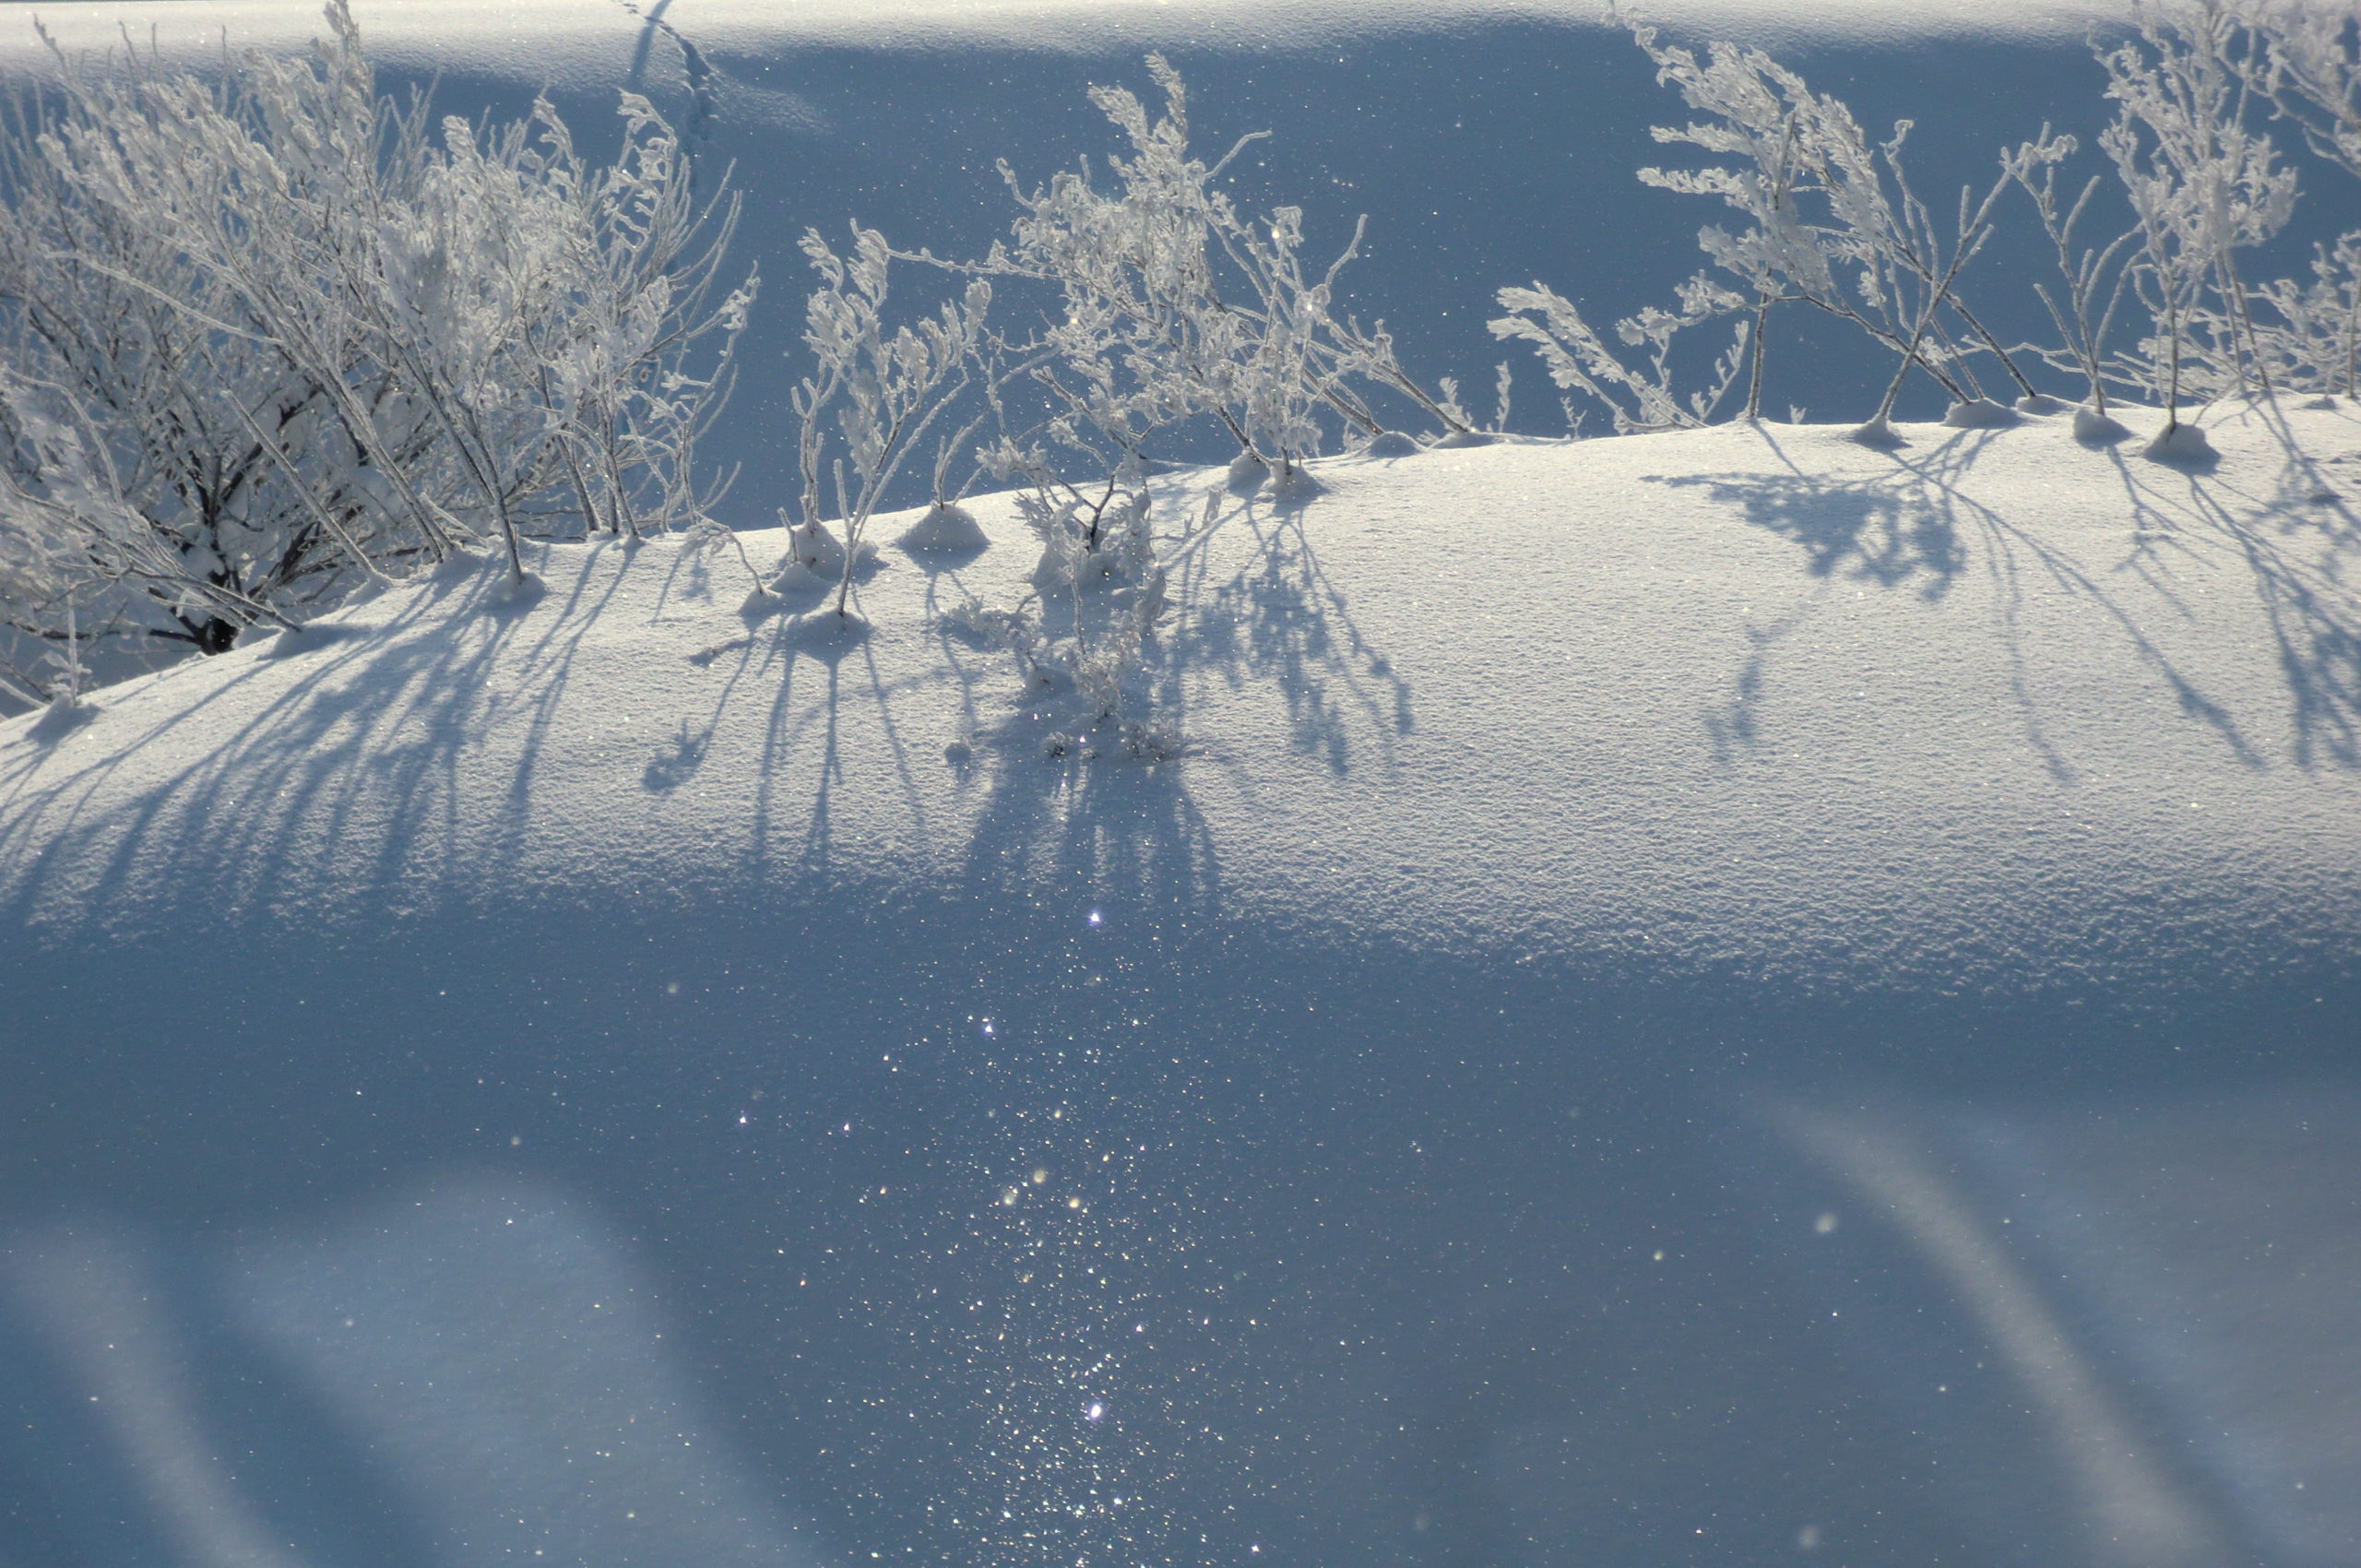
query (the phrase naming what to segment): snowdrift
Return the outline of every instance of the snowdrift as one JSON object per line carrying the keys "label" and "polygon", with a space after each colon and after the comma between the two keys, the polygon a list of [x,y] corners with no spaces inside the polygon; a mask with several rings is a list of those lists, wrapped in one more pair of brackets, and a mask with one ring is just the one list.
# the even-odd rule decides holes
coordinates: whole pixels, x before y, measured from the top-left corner
{"label": "snowdrift", "polygon": [[[1820,428],[1770,425],[1565,445],[1512,445],[1320,464],[1323,495],[1291,508],[1220,493],[1221,526],[1180,561],[1157,667],[1188,754],[1157,766],[1082,755],[1089,738],[941,617],[957,603],[1014,600],[1035,553],[1003,505],[978,506],[997,546],[966,560],[890,552],[856,596],[867,634],[845,634],[823,603],[750,622],[737,613],[752,580],[734,546],[547,547],[540,600],[495,604],[496,573],[469,564],[255,647],[109,690],[90,723],[18,719],[5,731],[5,897],[38,939],[155,938],[280,911],[338,932],[524,906],[759,921],[763,912],[856,897],[1047,898],[1061,885],[1341,948],[1442,954],[1617,984],[1724,978],[1786,989],[2163,1000],[2344,967],[2361,932],[2349,500],[2355,422],[2346,410],[2248,413],[2217,427],[2230,455],[2208,474],[2074,445],[2061,418],[1999,432],[1917,427],[1891,457]],[[1194,514],[1212,479],[1171,481],[1160,504]],[[745,554],[767,569],[780,539],[746,533]]]}
{"label": "snowdrift", "polygon": [[[400,586],[311,625],[0,726],[0,957],[10,1064],[3,1320],[28,1420],[8,1462],[42,1500],[11,1538],[176,1562],[283,1538],[306,1560],[475,1562],[487,1550],[637,1551],[649,1562],[1070,1561],[1074,1553],[1473,1562],[1754,1561],[1823,1542],[1878,1560],[2120,1563],[2338,1561],[2355,1539],[2334,1253],[2361,929],[2354,410],[2216,411],[2210,472],[2077,445],[2065,414],[1996,431],[1906,424],[1891,452],[1796,425],[1325,460],[1300,505],[1232,494],[1217,471],[1166,481],[1159,516],[1221,515],[1170,576],[1149,669],[1183,753],[1153,765],[1114,755],[942,612],[1016,595],[1038,551],[1001,496],[974,502],[985,551],[882,554],[848,633],[821,603],[747,619],[748,570],[728,540],[547,547],[524,600],[489,561]],[[172,1455],[249,1448],[234,1477]],[[765,570],[783,541],[739,536]]]}
{"label": "snowdrift", "polygon": [[[1156,481],[1169,605],[1128,684],[1139,746],[976,635],[1041,577],[1013,498],[878,519],[847,624],[813,581],[749,605],[787,541],[763,530],[535,549],[536,592],[478,559],[0,730],[0,1560],[249,1564],[1373,1562],[1453,1568],[1829,1561],[2150,1568],[2361,1559],[2361,1384],[2349,1342],[2361,926],[2361,415],[2292,399],[2212,409],[2178,463],[2084,420],[1904,401],[1888,448],[1804,421],[1573,444],[1511,440],[1324,459],[1283,497],[1192,471]],[[361,8],[370,45],[460,113],[512,116],[546,83],[587,144],[612,133],[615,88],[645,89],[749,198],[737,251],[770,285],[714,454],[747,465],[723,521],[753,522],[789,494],[798,232],[853,217],[950,253],[1007,232],[994,153],[1033,179],[1106,142],[1083,93],[1167,48],[1200,87],[1206,145],[1271,127],[1271,160],[1240,161],[1241,202],[1306,201],[1317,249],[1373,215],[1355,307],[1391,315],[1420,373],[1489,380],[1480,307],[1498,283],[1550,279],[1610,320],[1694,266],[1692,207],[1631,179],[1674,107],[1626,36],[1560,3],[530,3],[466,11],[414,0]],[[1990,176],[1990,141],[2102,107],[2076,6],[1706,4],[1658,7],[1676,31],[1788,50],[1876,125],[1914,114],[1923,190]],[[311,0],[41,9],[69,51],[112,48],[125,21],[178,64],[318,32]],[[1866,414],[1888,372],[1851,344],[1781,329],[1766,408]],[[2018,226],[1977,264],[1988,279],[2048,265]],[[0,36],[0,75],[47,69],[28,27]]]}

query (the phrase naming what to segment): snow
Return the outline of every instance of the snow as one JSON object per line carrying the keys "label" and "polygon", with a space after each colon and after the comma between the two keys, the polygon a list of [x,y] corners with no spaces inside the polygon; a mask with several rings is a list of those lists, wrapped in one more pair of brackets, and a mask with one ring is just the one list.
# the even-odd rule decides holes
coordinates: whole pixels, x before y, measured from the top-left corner
{"label": "snow", "polygon": [[[1225,1523],[1250,1545],[1368,1558],[1407,1526],[1513,1531],[1535,1565],[1577,1550],[1655,1563],[1705,1515],[1765,1550],[1815,1530],[1905,1562],[2031,1540],[2041,1562],[2207,1564],[2251,1527],[2288,1563],[2335,1563],[2359,1533],[2333,1257],[2351,1170],[2350,1021],[2361,994],[2361,694],[2352,661],[2361,419],[2343,407],[2213,412],[2203,469],[2077,442],[2070,412],[1970,431],[1904,421],[1881,451],[1833,426],[1775,425],[1318,460],[1319,493],[1280,508],[1208,469],[1159,481],[1157,517],[1221,520],[1169,566],[1152,670],[1174,746],[1143,762],[952,624],[960,605],[1012,603],[1038,553],[1007,495],[970,497],[981,553],[882,551],[840,621],[826,585],[742,609],[786,532],[536,548],[528,599],[496,559],[458,564],[287,634],[96,692],[73,717],[0,723],[0,958],[21,1081],[0,1291],[35,1388],[30,1431],[89,1417],[103,1464],[61,1474],[53,1435],[19,1461],[62,1495],[160,1519],[174,1562],[247,1538],[336,1544],[396,1489],[422,1561],[631,1537],[657,1562],[859,1562],[872,1550],[1031,1563],[1043,1517],[1098,1540],[1100,1493],[1146,1498],[1120,1538],[1167,1557]],[[197,1465],[235,1419],[367,1455],[355,1470],[269,1451],[226,1477]],[[236,1418],[197,1396],[218,1338],[244,1357]],[[1719,1411],[1701,1462],[1666,1458],[1664,1411]],[[1400,1419],[1476,1396],[1465,1438]]]}
{"label": "snow", "polygon": [[2163,430],[2143,447],[2143,455],[2154,460],[2193,467],[2206,467],[2217,461],[2219,455],[2201,427],[2192,422],[2180,422]]}
{"label": "snow", "polygon": [[2005,428],[2018,422],[2017,411],[1987,398],[1954,403],[1946,412],[1942,422],[1946,426],[1956,429],[1991,429]]}
{"label": "snow", "polygon": [[[487,1552],[692,1563],[1073,1562],[1050,1524],[1105,1562],[1760,1562],[2341,1564],[2361,1552],[2349,1237],[2361,941],[2361,410],[2342,398],[2198,410],[2209,458],[2152,460],[2162,410],[2038,400],[1950,424],[1906,399],[1875,447],[1845,423],[1739,426],[1570,444],[1481,435],[1321,459],[1281,495],[1207,468],[1155,481],[1169,605],[1133,693],[1160,743],[1132,748],[968,631],[1026,593],[1042,550],[1008,495],[870,518],[848,619],[831,611],[842,556],[774,529],[531,549],[525,592],[487,557],[0,728],[0,1386],[9,1561],[476,1562]],[[549,79],[587,127],[676,27],[718,69],[713,143],[739,160],[773,329],[711,454],[749,462],[732,521],[777,506],[800,226],[860,214],[944,250],[952,148],[1038,176],[1104,144],[1045,110],[1152,42],[1183,46],[1210,145],[1278,111],[1333,117],[1331,218],[1374,205],[1373,250],[1424,256],[1360,297],[1477,345],[1490,285],[1538,274],[1597,293],[1685,274],[1701,210],[1617,205],[1649,125],[1680,117],[1625,42],[1601,32],[1639,86],[1590,97],[1587,5],[693,0],[472,6],[363,4],[373,51],[450,74],[452,108]],[[2076,55],[2095,7],[1716,1],[1652,8],[1680,25],[1809,49],[1817,85],[1941,113],[1909,73],[1957,89],[1963,167],[2051,113],[2031,45]],[[70,49],[155,26],[167,53],[312,37],[314,6],[41,6]],[[1299,103],[1229,92],[1269,49],[1283,85],[1356,37],[1414,88],[1336,70]],[[1774,384],[1764,405],[1866,414],[1889,370],[1847,343],[1860,386]],[[1514,122],[1573,123],[1597,140],[1525,181]],[[0,74],[34,69],[24,6],[0,36]]]}
{"label": "snow", "polygon": [[904,550],[916,553],[922,552],[955,553],[983,550],[991,542],[972,515],[957,503],[938,502],[926,508],[917,521],[901,534],[896,541]]}
{"label": "snow", "polygon": [[[883,46],[902,49],[955,49],[1001,45],[1087,52],[1144,49],[1177,38],[1213,48],[1291,48],[1368,36],[1448,30],[1508,22],[1599,24],[1607,9],[1593,0],[804,0],[787,7],[764,0],[700,0],[689,5],[623,5],[611,0],[513,0],[456,10],[443,0],[371,0],[354,8],[374,53],[387,62],[504,76],[537,84],[607,83],[625,72],[658,29],[687,36],[707,49],[759,57],[790,47]],[[2094,0],[1998,0],[1975,6],[1901,3],[1897,0],[1675,0],[1648,7],[1648,17],[1681,31],[1705,31],[1769,47],[1839,40],[1857,44],[1906,45],[1946,37],[2003,37],[2065,44],[2078,42],[2093,26],[2121,18],[2129,8]],[[99,54],[120,46],[125,30],[177,64],[199,65],[228,39],[232,47],[302,48],[317,30],[318,6],[310,0],[210,0],[200,8],[97,0],[69,0],[40,7],[40,21],[69,53]],[[41,69],[30,14],[0,38],[0,69]]]}
{"label": "snow", "polygon": [[[1171,570],[1174,611],[1157,639],[1189,755],[1163,766],[1041,761],[1045,728],[1007,664],[950,636],[933,614],[966,599],[1013,602],[1035,552],[1001,496],[970,503],[994,547],[964,565],[889,551],[855,597],[867,636],[848,639],[816,595],[779,620],[739,617],[750,577],[726,548],[546,546],[532,563],[547,589],[519,601],[492,565],[396,588],[305,632],[101,692],[97,717],[61,734],[27,718],[0,728],[0,897],[52,942],[158,936],[196,918],[277,907],[361,931],[521,896],[588,909],[831,899],[843,885],[954,889],[987,867],[1025,885],[1082,851],[1101,879],[1185,885],[1192,904],[1258,932],[1623,980],[1738,974],[1786,989],[2167,995],[2265,982],[2286,963],[2342,968],[2361,953],[2361,725],[2353,702],[2350,493],[2361,425],[2345,410],[2245,412],[2213,425],[2222,464],[2201,473],[2079,445],[2058,416],[1996,432],[1901,424],[1891,454],[1823,428],[1776,425],[1316,463],[1320,495],[1279,511],[1202,474],[1170,481],[1159,505],[1170,519],[1221,493],[1221,525]],[[1157,817],[1178,811],[1194,825],[1195,852],[1162,838]],[[741,536],[758,566],[784,552],[777,532]],[[1085,803],[1104,843],[1061,842]],[[972,743],[972,769],[937,760]]]}

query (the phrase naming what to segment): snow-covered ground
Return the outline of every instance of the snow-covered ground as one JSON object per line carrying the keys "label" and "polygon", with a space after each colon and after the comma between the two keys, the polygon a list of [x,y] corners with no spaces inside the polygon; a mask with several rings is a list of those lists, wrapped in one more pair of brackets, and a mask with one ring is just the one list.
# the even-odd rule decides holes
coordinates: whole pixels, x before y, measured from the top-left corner
{"label": "snow-covered ground", "polygon": [[[880,552],[849,630],[814,596],[748,609],[779,533],[536,547],[537,597],[477,559],[0,731],[0,1563],[1104,1565],[1713,1563],[2345,1564],[2361,1556],[2361,1381],[2352,1351],[2361,991],[2361,409],[2284,400],[2206,410],[2219,464],[2195,469],[2076,442],[2063,415],[1978,431],[1905,422],[1891,452],[1806,422],[1320,459],[1317,493],[1277,501],[1195,470],[1156,481],[1170,600],[1129,698],[1172,754],[1147,760],[958,624],[1026,592],[1040,549],[1007,495],[974,498],[989,549]],[[547,81],[588,127],[625,83],[653,90],[749,193],[741,245],[771,281],[721,455],[749,463],[729,520],[753,525],[783,501],[796,232],[851,216],[954,252],[1005,231],[995,154],[1038,175],[1107,139],[1080,92],[1165,46],[1191,75],[1204,142],[1278,128],[1244,198],[1374,214],[1362,300],[1423,366],[1489,382],[1489,292],[1540,275],[1611,317],[1691,268],[1702,210],[1630,178],[1678,107],[1587,5],[1100,1],[442,6],[359,6],[376,56],[499,113]],[[1929,188],[1989,173],[1992,146],[2096,110],[2082,6],[1710,4],[1657,6],[1679,30],[1776,45],[1877,123],[1917,113]],[[41,6],[69,50],[148,31],[174,59],[311,36],[310,4]],[[1887,371],[1795,323],[1765,407],[1866,415]],[[2040,260],[2016,232],[1977,264],[1997,293]],[[22,6],[0,29],[0,73],[41,71]]]}
{"label": "snow-covered ground", "polygon": [[[825,899],[840,887],[1023,890],[1069,876],[1128,899],[1180,901],[1330,944],[1391,945],[1620,982],[1735,979],[1803,990],[2201,994],[2354,956],[2361,929],[2361,716],[2355,705],[2352,505],[2361,426],[2344,408],[2223,420],[2230,458],[2207,475],[2075,444],[2058,417],[1996,433],[1922,427],[1892,456],[1859,447],[1836,428],[1780,426],[1323,461],[1323,495],[1290,508],[1175,479],[1160,504],[1171,527],[1218,505],[1219,525],[1172,564],[1179,607],[1158,635],[1156,711],[1189,745],[1163,766],[1079,755],[1100,742],[1050,699],[1020,707],[1016,670],[940,619],[959,603],[1013,604],[1039,551],[1001,505],[981,507],[998,544],[966,564],[890,551],[856,597],[870,635],[845,639],[825,600],[777,622],[739,616],[753,579],[733,547],[548,547],[537,566],[552,588],[529,609],[494,607],[498,573],[472,564],[245,650],[111,689],[93,721],[43,743],[30,719],[10,728],[4,893],[36,923],[151,938],[184,925],[193,890],[219,918],[273,908],[362,928],[517,901],[670,911]],[[765,576],[783,548],[776,530],[737,536]]]}
{"label": "snow-covered ground", "polygon": [[[211,1562],[285,1531],[313,1562],[396,1520],[423,1562],[543,1549],[596,1561],[644,1516],[644,1561],[1131,1560],[1755,1561],[1809,1543],[1878,1561],[2337,1562],[2359,1538],[2339,1311],[2354,1170],[2343,1146],[2361,919],[2352,504],[2361,425],[2343,408],[2217,415],[2220,468],[2201,475],[2076,444],[2059,418],[1974,433],[1916,425],[1894,454],[1791,425],[1324,461],[1321,495],[1283,509],[1193,475],[1168,482],[1161,516],[1221,519],[1177,567],[1151,666],[1185,753],[1154,765],[1118,757],[938,612],[1015,597],[1038,551],[998,498],[979,505],[993,545],[959,561],[884,551],[848,638],[825,606],[748,620],[735,549],[550,547],[537,602],[504,606],[491,566],[397,588],[304,631],[104,691],[86,721],[0,728],[0,886],[18,1059],[11,1310],[55,1362],[27,1384],[42,1495],[131,1518],[80,1536]],[[235,1472],[191,1455],[293,1422],[363,1455],[329,1461],[267,1444]],[[86,1384],[105,1409],[51,1414]]]}

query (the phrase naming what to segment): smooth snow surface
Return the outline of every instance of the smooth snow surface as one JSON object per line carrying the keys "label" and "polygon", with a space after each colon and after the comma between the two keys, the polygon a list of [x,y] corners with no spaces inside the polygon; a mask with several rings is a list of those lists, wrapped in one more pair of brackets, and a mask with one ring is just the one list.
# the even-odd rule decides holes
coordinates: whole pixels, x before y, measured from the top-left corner
{"label": "smooth snow surface", "polygon": [[[2351,486],[2360,444],[2350,412],[2292,411],[2283,417],[2317,462],[2283,451],[2272,421],[2253,415],[2215,427],[2223,465],[2200,475],[2075,444],[2061,418],[2008,431],[1904,427],[1890,455],[1825,428],[1769,427],[1315,464],[1323,493],[1275,512],[1216,481],[1175,482],[1167,517],[1192,515],[1216,487],[1225,519],[1203,547],[1176,561],[1159,675],[1192,751],[1155,769],[1041,756],[1052,722],[1019,707],[1010,662],[964,644],[931,613],[971,595],[1014,602],[1035,552],[997,498],[973,504],[998,544],[970,565],[930,570],[897,552],[857,591],[872,632],[849,650],[814,640],[825,608],[807,600],[784,623],[736,613],[752,583],[734,552],[663,542],[543,550],[530,602],[499,603],[502,579],[489,567],[447,569],[296,636],[102,693],[94,720],[44,741],[28,719],[0,729],[0,895],[53,940],[163,934],[214,911],[300,909],[319,921],[368,928],[509,900],[753,907],[832,897],[846,885],[947,890],[1046,885],[1054,873],[1152,893],[1255,927],[1368,948],[1451,952],[1576,978],[1745,977],[1808,990],[2152,994],[2266,983],[2274,971],[2361,954],[2361,715],[2355,713]],[[766,569],[783,535],[741,536]],[[971,742],[976,766],[947,768],[942,748]]]}

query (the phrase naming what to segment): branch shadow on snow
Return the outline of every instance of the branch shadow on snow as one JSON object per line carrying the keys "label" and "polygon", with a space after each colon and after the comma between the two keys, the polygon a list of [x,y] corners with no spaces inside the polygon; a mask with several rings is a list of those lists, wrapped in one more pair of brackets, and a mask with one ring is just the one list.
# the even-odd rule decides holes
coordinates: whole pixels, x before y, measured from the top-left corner
{"label": "branch shadow on snow", "polygon": [[1369,641],[1350,612],[1349,601],[1322,562],[1300,504],[1274,511],[1250,499],[1219,519],[1216,528],[1252,540],[1245,563],[1224,577],[1209,548],[1194,549],[1180,564],[1179,598],[1192,612],[1169,636],[1170,657],[1180,671],[1198,681],[1216,680],[1235,695],[1255,683],[1267,683],[1286,703],[1292,743],[1342,777],[1355,766],[1354,739],[1358,732],[1376,748],[1381,766],[1393,765],[1393,737],[1414,731],[1413,690],[1388,657]]}
{"label": "branch shadow on snow", "polygon": [[1793,470],[1786,474],[1651,476],[1654,481],[1676,489],[1702,489],[1714,503],[1735,509],[1752,525],[1792,540],[1803,550],[1808,576],[1851,580],[1887,589],[1912,588],[1929,601],[1943,597],[1967,564],[1957,531],[1941,510],[1916,503],[1911,483],[1886,479],[1854,481]]}
{"label": "branch shadow on snow", "polygon": [[[943,668],[953,672],[959,691],[958,738],[944,749],[941,765],[953,770],[962,798],[980,790],[981,799],[968,826],[957,876],[965,896],[1001,902],[1039,897],[1074,903],[1113,901],[1134,909],[1201,919],[1217,913],[1222,902],[1221,867],[1210,829],[1188,789],[1191,747],[1167,757],[1135,757],[1076,719],[1068,691],[1020,684],[1006,655],[979,648],[931,614]],[[1167,648],[1151,645],[1143,672],[1166,719],[1178,722],[1178,683]]]}
{"label": "branch shadow on snow", "polygon": [[1726,771],[1736,764],[1741,753],[1752,752],[1760,739],[1760,716],[1769,655],[1778,644],[1802,625],[1825,598],[1821,593],[1767,626],[1746,625],[1743,630],[1750,647],[1735,679],[1729,702],[1705,715],[1703,720],[1715,767]]}
{"label": "branch shadow on snow", "polygon": [[[617,574],[590,574],[534,602],[506,601],[503,569],[469,558],[430,574],[386,621],[307,629],[234,672],[208,663],[183,664],[157,678],[217,680],[216,688],[132,737],[119,733],[123,711],[102,715],[106,750],[87,766],[27,745],[0,751],[0,868],[29,902],[67,864],[98,859],[93,893],[175,879],[204,887],[217,914],[338,906],[361,896],[386,897],[396,908],[496,885],[517,865],[531,822],[536,770],[578,645],[616,588]],[[527,720],[517,757],[501,792],[495,829],[462,864],[457,855],[461,765],[520,705]],[[83,818],[96,792],[130,756],[185,745],[187,761],[126,814]],[[320,842],[368,841],[375,850],[366,873],[329,889],[309,885],[300,873]],[[293,659],[309,667],[231,731],[221,727],[222,700]]]}
{"label": "branch shadow on snow", "polygon": [[[2263,753],[2224,703],[2208,694],[2148,630],[2142,608],[2109,580],[2117,565],[2091,566],[1999,507],[1968,493],[1964,481],[1994,433],[1964,432],[1923,451],[1895,450],[1891,472],[1863,480],[1839,481],[1804,472],[1766,432],[1763,438],[1789,471],[1655,478],[1667,486],[1699,489],[1748,521],[1802,545],[1809,577],[1912,591],[1928,604],[1942,600],[1971,569],[1988,579],[2001,626],[2011,698],[2022,717],[2026,743],[2058,785],[2073,785],[2080,772],[2047,731],[2026,652],[2023,620],[2031,593],[2042,584],[2092,606],[2167,689],[2182,714],[2208,727],[2244,768],[2267,766]],[[2139,466],[2108,453],[2132,505],[2134,551],[2130,564],[2142,588],[2195,614],[2154,561],[2168,541],[2186,541],[2195,522],[2238,541],[2265,593],[2296,719],[2299,763],[2323,752],[2351,766],[2361,671],[2349,600],[2331,591],[2334,563],[2295,572],[2263,537],[2262,520],[2294,514],[2284,497],[2245,496],[2245,517],[2231,501],[2237,493],[2218,476]],[[1823,594],[1766,628],[1749,628],[1750,652],[1735,678],[1731,700],[1703,719],[1716,763],[1726,766],[1755,745],[1770,650],[1820,607]],[[2319,513],[2318,482],[2285,479],[2299,468],[2292,441],[2280,491],[2302,490]]]}
{"label": "branch shadow on snow", "polygon": [[2261,483],[2245,484],[2239,474],[2185,475],[2117,460],[2118,474],[2139,521],[2130,564],[2162,592],[2172,592],[2164,563],[2205,538],[2228,543],[2246,572],[2272,637],[2273,654],[2289,698],[2296,764],[2308,770],[2323,764],[2343,769],[2361,768],[2361,517],[2348,493],[2361,474],[2343,482],[2327,463],[2305,451],[2274,401],[2259,400],[2237,417],[2260,422],[2273,439],[2280,462]]}
{"label": "branch shadow on snow", "polygon": [[1222,902],[1221,864],[1211,831],[1189,790],[1183,760],[1138,763],[1084,758],[1074,752],[1052,759],[1010,745],[991,763],[982,804],[968,837],[961,881],[977,897],[1004,898],[1038,890],[1062,897],[1115,898],[1139,909],[1204,918],[1218,912]]}
{"label": "branch shadow on snow", "polygon": [[1370,747],[1379,766],[1393,763],[1393,738],[1415,727],[1411,687],[1363,635],[1313,544],[1303,497],[1279,507],[1263,498],[1216,493],[1213,517],[1166,560],[1178,608],[1148,636],[1133,684],[1142,717],[1181,742],[1171,755],[1142,755],[1114,743],[1110,727],[1074,710],[1073,692],[1055,685],[1012,689],[1007,658],[979,649],[939,614],[946,600],[967,595],[953,564],[930,572],[929,608],[943,666],[959,681],[961,731],[947,758],[966,787],[986,791],[966,847],[965,882],[982,896],[1048,885],[1201,916],[1222,903],[1221,867],[1209,826],[1191,793],[1191,776],[1222,766],[1223,737],[1195,732],[1192,714],[1216,686],[1230,700],[1261,688],[1283,704],[1290,743],[1340,776],[1363,763],[1357,748]]}

